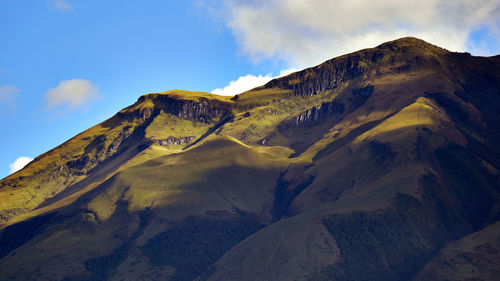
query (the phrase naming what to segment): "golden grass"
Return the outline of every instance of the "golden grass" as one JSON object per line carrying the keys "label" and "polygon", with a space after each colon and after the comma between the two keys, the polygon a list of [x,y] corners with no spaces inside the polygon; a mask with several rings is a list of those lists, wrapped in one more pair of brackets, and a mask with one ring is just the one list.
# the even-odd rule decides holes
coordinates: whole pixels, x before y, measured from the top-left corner
{"label": "golden grass", "polygon": [[398,134],[404,134],[413,133],[408,129],[411,127],[423,126],[431,128],[436,126],[438,121],[447,116],[443,112],[439,112],[433,102],[428,99],[421,97],[414,103],[406,107],[396,114],[374,128],[366,132],[355,139],[354,143],[359,143],[367,139],[373,139],[375,138],[383,142],[394,142],[399,137]]}
{"label": "golden grass", "polygon": [[173,98],[188,100],[192,100],[199,101],[201,97],[202,98],[211,99],[216,99],[222,101],[228,102],[232,102],[231,100],[232,96],[223,96],[205,92],[189,91],[174,89],[175,90],[171,90],[159,93],[151,93],[144,96],[147,97],[151,98],[155,96],[156,95],[167,95]]}
{"label": "golden grass", "polygon": [[198,137],[207,131],[210,125],[205,123],[187,120],[178,117],[171,114],[165,113],[162,111],[146,129],[146,138],[150,138],[158,140],[165,139],[169,137],[174,137],[179,138],[183,137],[194,136]]}
{"label": "golden grass", "polygon": [[[261,152],[231,137],[225,137],[211,136],[201,144],[181,153],[161,156],[123,170],[117,174],[111,186],[89,203],[88,208],[97,213],[99,220],[107,220],[113,213],[119,200],[128,201],[128,207],[130,212],[141,210],[147,207],[162,208],[186,208],[190,209],[209,204],[211,198],[223,205],[227,199],[225,193],[251,192],[247,190],[238,190],[238,186],[250,187],[247,185],[257,180],[253,177],[256,172],[260,175],[258,181],[264,181],[268,184],[274,185],[280,170],[287,165],[286,159],[279,158],[279,154],[283,155],[283,149],[267,149]],[[204,182],[208,185],[210,189],[204,188]],[[243,170],[248,170],[248,173],[242,173]],[[225,174],[233,170],[233,174]]]}

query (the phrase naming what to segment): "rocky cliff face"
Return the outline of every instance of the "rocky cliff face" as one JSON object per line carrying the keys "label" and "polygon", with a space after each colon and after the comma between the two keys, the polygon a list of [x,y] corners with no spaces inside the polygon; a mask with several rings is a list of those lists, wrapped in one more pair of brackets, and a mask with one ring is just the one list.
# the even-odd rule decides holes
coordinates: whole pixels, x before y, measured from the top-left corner
{"label": "rocky cliff face", "polygon": [[[331,116],[335,114],[339,115],[345,113],[346,109],[343,103],[339,102],[343,98],[338,98],[330,102],[324,102],[319,105],[315,106],[300,113],[296,116],[282,122],[278,127],[278,129],[282,130],[296,126],[306,126]],[[373,92],[375,88],[371,85],[369,85],[364,87],[351,90],[351,95],[344,98],[347,101],[349,113],[366,102]]]}
{"label": "rocky cliff face", "polygon": [[287,89],[291,90],[294,95],[309,96],[315,95],[324,91],[335,89],[341,82],[351,80],[361,75],[366,70],[362,62],[368,60],[378,57],[378,54],[370,54],[369,57],[359,55],[342,57],[337,59],[330,60],[313,69],[311,68],[291,74],[281,79],[275,79],[262,86],[266,88],[274,88]]}
{"label": "rocky cliff face", "polygon": [[163,110],[176,116],[188,120],[192,120],[206,123],[210,123],[214,120],[231,112],[231,103],[213,99],[201,98],[197,101],[193,100],[180,99],[172,97],[168,95],[159,95],[151,94],[153,95],[142,96],[137,102],[142,102],[149,99],[155,103],[155,110]]}
{"label": "rocky cliff face", "polygon": [[330,102],[325,102],[319,105],[306,110],[300,113],[296,116],[281,123],[278,128],[282,130],[296,126],[306,126],[335,114],[340,114],[344,112],[344,105],[336,101]]}
{"label": "rocky cliff face", "polygon": [[196,138],[195,136],[179,137],[173,137],[173,136],[165,139],[157,140],[153,141],[156,143],[163,146],[174,145],[186,145]]}

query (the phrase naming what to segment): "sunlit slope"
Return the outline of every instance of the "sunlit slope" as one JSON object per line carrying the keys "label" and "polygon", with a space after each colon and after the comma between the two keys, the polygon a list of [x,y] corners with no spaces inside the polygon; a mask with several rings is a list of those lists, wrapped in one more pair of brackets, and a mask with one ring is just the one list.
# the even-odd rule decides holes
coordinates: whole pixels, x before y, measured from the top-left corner
{"label": "sunlit slope", "polygon": [[[185,217],[194,216],[201,218],[191,225],[195,228],[208,227],[207,231],[223,231],[217,234],[222,239],[233,239],[224,236],[226,231],[231,232],[231,224],[237,222],[245,223],[257,230],[271,219],[274,190],[274,185],[283,169],[283,163],[271,154],[259,152],[225,137],[216,137],[193,149],[184,153],[162,156],[133,167],[125,169],[52,217],[46,217],[48,226],[43,228],[43,234],[36,235],[28,242],[5,257],[2,263],[4,276],[28,277],[39,272],[60,277],[76,277],[86,279],[109,277],[120,272],[119,264],[128,263],[127,272],[133,271],[138,260],[151,258],[152,262],[172,268],[171,273],[178,267],[176,274],[191,274],[184,265],[158,257],[152,250],[160,251],[161,245],[150,249],[146,241],[168,233],[167,229],[183,227]],[[203,265],[208,266],[202,257],[190,257],[192,269]],[[213,220],[226,228],[218,230],[206,224]],[[242,239],[251,233],[245,234],[246,228],[242,228],[240,233],[236,224],[236,232]],[[122,247],[125,255],[113,252]],[[20,276],[18,271],[22,267],[26,268]],[[96,258],[102,258],[103,265],[99,263]],[[140,272],[145,268],[136,268]],[[130,260],[125,260],[130,253]],[[107,255],[111,261],[106,262]]]}
{"label": "sunlit slope", "polygon": [[[147,160],[153,156],[177,152],[200,137],[223,116],[229,112],[229,98],[204,93],[175,90],[168,92],[143,96],[133,105],[124,109],[108,120],[85,131],[52,150],[40,156],[20,171],[0,181],[0,223],[40,207],[56,202],[92,185],[108,178],[123,165],[140,154],[139,158],[131,162],[131,164]],[[155,143],[158,147],[147,149]],[[210,95],[211,99],[205,97]]]}
{"label": "sunlit slope", "polygon": [[[463,245],[460,239],[477,232],[477,246],[488,242],[492,236],[480,232],[500,219],[500,117],[500,57],[474,57],[465,53],[453,53],[415,38],[403,38],[327,61],[320,65],[291,74],[234,97],[222,97],[205,93],[178,90],[142,96],[135,104],[123,110],[111,119],[85,132],[54,150],[85,149],[79,159],[85,159],[85,152],[105,155],[77,138],[93,132],[98,139],[101,126],[130,131],[113,154],[83,165],[78,179],[66,185],[59,183],[57,191],[50,196],[51,184],[40,185],[41,192],[34,193],[32,206],[22,215],[12,215],[0,236],[0,268],[6,268],[5,275],[19,281],[35,277],[40,280],[267,280],[412,280],[418,276],[450,276],[450,269],[438,267],[452,259],[461,265],[447,245]],[[33,189],[31,177],[14,189],[4,184],[14,179],[22,183],[17,173],[1,182],[6,196]],[[482,270],[484,276],[494,276],[494,268],[478,262],[466,264],[470,270]],[[47,161],[64,170],[69,164]],[[99,138],[111,139],[111,130]]]}
{"label": "sunlit slope", "polygon": [[123,140],[132,134],[135,128],[142,123],[141,117],[127,120],[118,120],[119,118],[114,117],[106,122],[102,123],[80,134],[54,149],[36,158],[22,170],[0,181],[0,202],[1,222],[13,216],[22,214],[35,208],[47,199],[56,195],[67,187],[79,182],[87,177],[88,172],[98,164],[116,153]]}
{"label": "sunlit slope", "polygon": [[99,220],[107,220],[113,213],[119,201],[128,201],[128,212],[136,212],[147,208],[156,209],[169,209],[164,215],[174,219],[183,219],[186,215],[203,214],[205,210],[225,210],[232,213],[238,210],[246,212],[259,213],[266,209],[270,216],[274,186],[287,161],[275,159],[271,154],[261,153],[251,148],[224,137],[213,137],[201,145],[183,153],[162,156],[125,170],[116,175],[104,192],[92,200],[88,205],[89,210],[93,211]]}

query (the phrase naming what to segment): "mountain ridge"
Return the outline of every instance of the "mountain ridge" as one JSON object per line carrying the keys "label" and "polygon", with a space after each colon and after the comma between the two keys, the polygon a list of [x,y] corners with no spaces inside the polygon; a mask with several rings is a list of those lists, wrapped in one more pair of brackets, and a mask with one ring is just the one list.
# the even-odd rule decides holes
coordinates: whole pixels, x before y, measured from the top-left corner
{"label": "mountain ridge", "polygon": [[[332,280],[423,280],[424,276],[452,276],[452,271],[437,269],[451,254],[448,244],[478,232],[484,241],[475,244],[489,251],[489,257],[495,259],[497,227],[488,227],[500,220],[500,156],[500,124],[497,111],[500,104],[500,56],[483,58],[464,53],[454,53],[415,38],[406,37],[329,60],[319,65],[277,79],[233,97],[178,90],[143,95],[131,106],[37,158],[24,169],[0,181],[1,248],[0,265],[7,270],[2,275],[18,280],[39,276],[43,279],[88,280],[140,279],[145,280]],[[480,259],[466,266],[487,271],[484,276],[499,276]],[[469,242],[457,242],[453,253],[470,252]],[[455,259],[457,266],[469,261]]]}

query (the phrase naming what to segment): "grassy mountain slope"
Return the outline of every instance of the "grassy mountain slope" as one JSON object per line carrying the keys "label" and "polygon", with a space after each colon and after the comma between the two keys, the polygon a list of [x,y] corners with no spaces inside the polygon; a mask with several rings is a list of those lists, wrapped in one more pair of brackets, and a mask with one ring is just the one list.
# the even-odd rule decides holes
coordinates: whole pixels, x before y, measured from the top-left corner
{"label": "grassy mountain slope", "polygon": [[[120,272],[116,268],[132,251],[140,251],[142,258],[150,257],[154,263],[169,265],[167,257],[162,256],[158,245],[149,248],[148,241],[169,232],[170,228],[182,228],[186,217],[193,217],[192,227],[213,231],[211,221],[220,222],[219,238],[227,239],[226,226],[245,221],[256,230],[270,220],[270,212],[273,201],[273,187],[284,165],[271,154],[258,152],[228,138],[216,137],[187,152],[162,156],[121,171],[53,216],[47,218],[42,233],[31,237],[29,241],[12,252],[7,252],[4,275],[18,278],[32,276],[40,273],[52,276],[91,279],[108,278],[111,273]],[[15,225],[6,229],[3,235],[23,232],[23,226]],[[17,270],[22,266],[26,267],[22,276]],[[245,235],[246,228],[241,228],[241,235]],[[133,265],[126,270],[133,269]]]}
{"label": "grassy mountain slope", "polygon": [[[496,275],[495,267],[483,260],[464,260],[459,252],[487,251],[490,264],[497,265],[494,239],[500,214],[500,117],[500,57],[483,58],[448,51],[415,38],[403,38],[327,61],[320,65],[297,72],[231,98],[177,90],[142,96],[135,104],[38,158],[24,169],[0,182],[0,199],[3,228],[0,238],[0,266],[3,279],[74,280],[419,280],[451,277],[455,264],[467,264],[467,270],[485,278]],[[476,246],[491,245],[484,251]]]}
{"label": "grassy mountain slope", "polygon": [[500,222],[497,222],[485,228],[464,237],[447,245],[427,264],[414,280],[477,280],[498,280],[500,277],[500,271],[498,267],[500,257],[499,253],[500,245]]}
{"label": "grassy mountain slope", "polygon": [[[161,99],[154,93],[143,97],[135,104],[124,109],[111,118],[78,135],[52,150],[36,158],[22,170],[3,179],[0,183],[0,223],[11,224],[6,221],[13,217],[15,222],[32,214],[24,214],[33,210],[37,215],[36,209],[54,203],[90,186],[94,187],[99,183],[111,176],[130,161],[129,165],[137,164],[152,157],[180,151],[187,144],[198,138],[217,122],[225,112],[229,99],[212,95],[211,103],[207,103],[197,109],[191,109],[191,105],[205,101],[210,94],[175,90],[161,94]],[[150,146],[155,143],[161,146]],[[160,132],[159,128],[167,129]],[[217,106],[223,104],[222,109]]]}

